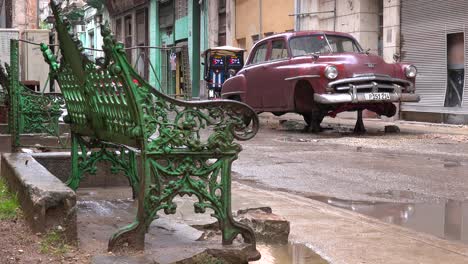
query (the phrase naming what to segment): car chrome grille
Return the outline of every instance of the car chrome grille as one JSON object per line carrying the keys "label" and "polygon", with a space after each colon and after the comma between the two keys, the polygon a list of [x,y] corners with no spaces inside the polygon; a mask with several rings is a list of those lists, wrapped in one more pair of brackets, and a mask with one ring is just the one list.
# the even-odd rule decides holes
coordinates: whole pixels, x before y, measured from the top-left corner
{"label": "car chrome grille", "polygon": [[393,78],[389,75],[369,74],[354,74],[352,78],[339,79],[328,84],[329,89],[337,93],[357,93],[361,92],[365,93],[370,92],[385,92],[394,93],[392,92],[400,93],[403,89],[407,91],[412,90],[413,86],[411,82],[397,78]]}

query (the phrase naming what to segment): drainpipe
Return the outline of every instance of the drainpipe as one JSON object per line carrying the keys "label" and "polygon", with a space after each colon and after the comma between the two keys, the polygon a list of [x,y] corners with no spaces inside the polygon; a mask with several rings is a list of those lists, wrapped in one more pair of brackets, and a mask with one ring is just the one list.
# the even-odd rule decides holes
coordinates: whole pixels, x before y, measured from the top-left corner
{"label": "drainpipe", "polygon": [[263,20],[262,15],[262,0],[259,0],[259,41],[262,37],[262,18]]}
{"label": "drainpipe", "polygon": [[336,14],[337,8],[337,0],[335,0],[334,3],[334,15],[333,19],[334,17],[333,31],[336,31],[336,26],[337,14],[336,16],[337,12]]}
{"label": "drainpipe", "polygon": [[[295,15],[294,19],[295,25],[295,31],[300,31],[300,17],[297,15]],[[302,0],[296,0],[295,3],[295,14],[298,14],[300,13],[301,2],[300,1]]]}

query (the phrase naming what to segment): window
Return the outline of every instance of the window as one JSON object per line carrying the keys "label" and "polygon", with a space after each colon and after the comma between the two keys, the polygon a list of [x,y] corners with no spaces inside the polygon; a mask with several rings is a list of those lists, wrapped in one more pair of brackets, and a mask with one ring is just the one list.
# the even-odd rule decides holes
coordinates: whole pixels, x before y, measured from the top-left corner
{"label": "window", "polygon": [[274,60],[283,59],[288,57],[288,54],[284,40],[273,40],[272,43],[272,48],[270,58],[270,60]]}
{"label": "window", "polygon": [[258,43],[259,37],[259,35],[258,34],[256,35],[252,35],[251,38],[254,45],[257,41]]}
{"label": "window", "polygon": [[[148,38],[147,8],[136,11],[136,45],[141,46],[148,46]],[[142,76],[148,81],[149,73],[148,62],[149,58],[148,53],[149,49],[145,48],[138,49],[138,53],[136,61],[138,61],[137,68],[138,73]]]}
{"label": "window", "polygon": [[358,44],[352,39],[344,36],[330,35],[309,35],[311,36],[298,37],[291,39],[289,43],[291,50],[293,56],[299,56],[316,53],[328,53],[361,52],[362,50]]}
{"label": "window", "polygon": [[254,64],[263,62],[266,60],[267,48],[267,43],[264,43],[256,48],[253,59],[252,58],[251,64]]}
{"label": "window", "polygon": [[461,107],[463,98],[464,83],[465,73],[465,48],[464,33],[455,33],[453,34],[447,34],[447,41],[447,84],[446,93],[444,107]]}
{"label": "window", "polygon": [[[125,47],[132,47],[133,45],[133,19],[132,15],[129,15],[124,18],[124,35],[125,37],[124,41]],[[127,58],[130,62],[131,63],[133,62],[132,57],[132,52],[126,52],[127,56]]]}
{"label": "window", "polygon": [[95,47],[94,42],[95,44],[94,34],[94,30],[90,30],[89,32],[88,30],[88,47],[94,49]]}
{"label": "window", "polygon": [[338,36],[327,35],[326,37],[332,48],[332,52],[334,53],[351,52],[359,52],[359,49],[355,43],[355,41],[351,39],[346,37]]}
{"label": "window", "polygon": [[219,5],[219,9],[222,10],[224,10],[225,13],[226,5],[226,0],[218,0]]}
{"label": "window", "polygon": [[122,34],[122,19],[117,19],[116,22],[116,40],[121,42],[123,41]]}
{"label": "window", "polygon": [[226,45],[226,15],[225,0],[221,0],[219,1],[218,26],[218,46],[222,46]]}
{"label": "window", "polygon": [[246,49],[246,39],[244,38],[239,38],[241,39],[237,39],[237,43],[239,48],[244,49]]}
{"label": "window", "polygon": [[175,18],[176,20],[186,16],[188,15],[188,1],[186,0],[175,0]]}
{"label": "window", "polygon": [[175,2],[172,1],[168,2],[160,2],[159,7],[159,18],[160,28],[168,28],[173,27],[174,21],[174,3]]}

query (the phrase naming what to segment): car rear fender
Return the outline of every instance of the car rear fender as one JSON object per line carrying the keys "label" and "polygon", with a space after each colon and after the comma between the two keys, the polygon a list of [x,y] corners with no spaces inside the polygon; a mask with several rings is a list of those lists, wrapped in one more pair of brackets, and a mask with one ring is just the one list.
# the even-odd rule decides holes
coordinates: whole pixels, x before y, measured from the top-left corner
{"label": "car rear fender", "polygon": [[242,101],[245,102],[246,86],[246,80],[244,76],[242,75],[237,75],[233,77],[232,77],[225,81],[222,87],[221,96],[222,98],[227,99],[235,95],[239,95],[240,96]]}

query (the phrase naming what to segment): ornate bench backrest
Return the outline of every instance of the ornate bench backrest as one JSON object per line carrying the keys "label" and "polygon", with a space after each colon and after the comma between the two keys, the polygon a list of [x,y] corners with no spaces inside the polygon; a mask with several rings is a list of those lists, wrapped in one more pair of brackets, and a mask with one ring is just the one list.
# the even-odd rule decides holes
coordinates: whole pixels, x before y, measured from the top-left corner
{"label": "ornate bench backrest", "polygon": [[42,45],[43,54],[56,76],[67,105],[68,116],[66,121],[70,123],[72,131],[81,135],[96,137],[101,140],[124,144],[141,148],[142,136],[141,108],[137,104],[137,80],[128,75],[129,67],[126,61],[122,44],[115,42],[107,26],[103,27],[105,64],[98,66],[87,58],[82,44],[74,35],[71,29],[71,25],[61,13],[61,1],[51,0],[51,6],[55,19],[62,58],[59,64],[55,57],[46,45]]}

